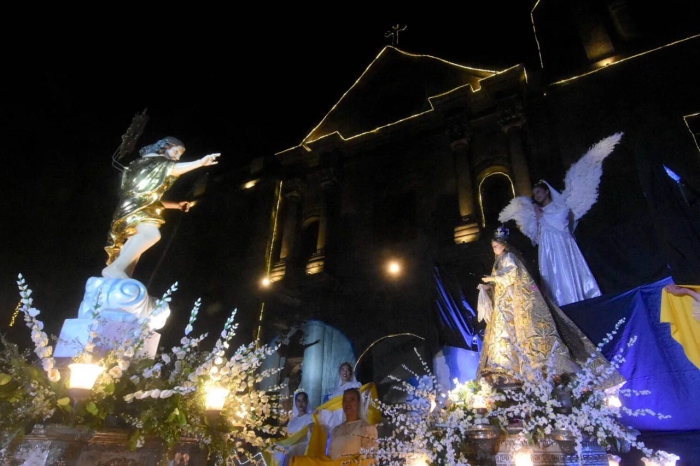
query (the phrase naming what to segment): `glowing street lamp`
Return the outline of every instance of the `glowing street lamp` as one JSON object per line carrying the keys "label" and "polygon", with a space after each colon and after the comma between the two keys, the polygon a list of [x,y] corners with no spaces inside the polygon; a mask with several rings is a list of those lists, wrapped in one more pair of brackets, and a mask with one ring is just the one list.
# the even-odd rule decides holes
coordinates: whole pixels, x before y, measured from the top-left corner
{"label": "glowing street lamp", "polygon": [[271,283],[270,279],[268,277],[264,277],[261,281],[261,285],[264,287],[268,287]]}
{"label": "glowing street lamp", "polygon": [[387,266],[387,271],[388,269],[389,274],[396,276],[397,275],[401,272],[401,268],[400,264],[396,261],[390,261]]}

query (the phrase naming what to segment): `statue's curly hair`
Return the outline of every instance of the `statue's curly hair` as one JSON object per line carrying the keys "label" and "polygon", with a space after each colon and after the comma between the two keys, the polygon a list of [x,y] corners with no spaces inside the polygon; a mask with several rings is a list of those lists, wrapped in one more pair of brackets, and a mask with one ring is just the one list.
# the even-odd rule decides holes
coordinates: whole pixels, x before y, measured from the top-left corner
{"label": "statue's curly hair", "polygon": [[142,147],[139,151],[139,155],[143,156],[149,153],[157,153],[163,155],[169,148],[177,146],[185,147],[183,142],[176,138],[172,136],[167,136],[157,141],[156,143]]}

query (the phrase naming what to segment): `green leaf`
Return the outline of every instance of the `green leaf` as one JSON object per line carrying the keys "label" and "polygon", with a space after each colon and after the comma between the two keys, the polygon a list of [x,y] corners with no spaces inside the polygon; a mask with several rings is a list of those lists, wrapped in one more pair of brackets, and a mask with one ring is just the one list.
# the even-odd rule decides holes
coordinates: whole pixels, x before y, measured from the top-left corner
{"label": "green leaf", "polygon": [[71,404],[67,404],[69,405],[59,406],[59,409],[61,409],[61,410],[68,414],[72,414],[73,410],[73,408]]}
{"label": "green leaf", "polygon": [[10,374],[0,373],[0,386],[8,384],[12,379],[12,376],[8,375]]}
{"label": "green leaf", "polygon": [[94,416],[97,416],[99,411],[97,407],[94,402],[91,401],[86,404],[86,409],[88,412]]}
{"label": "green leaf", "polygon": [[69,397],[65,397],[57,400],[57,405],[60,407],[65,406],[70,404],[70,399]]}
{"label": "green leaf", "polygon": [[178,409],[179,408],[175,408],[165,421],[168,422],[173,422],[178,418],[180,413]]}
{"label": "green leaf", "polygon": [[137,442],[141,435],[141,431],[142,430],[138,429],[133,432],[129,439],[129,447],[131,451],[132,451],[136,450]]}
{"label": "green leaf", "polygon": [[115,390],[115,386],[114,382],[111,382],[104,387],[104,391],[106,395],[111,395],[113,394]]}
{"label": "green leaf", "polygon": [[182,412],[180,412],[178,417],[179,425],[183,426],[187,424],[187,420],[185,414]]}

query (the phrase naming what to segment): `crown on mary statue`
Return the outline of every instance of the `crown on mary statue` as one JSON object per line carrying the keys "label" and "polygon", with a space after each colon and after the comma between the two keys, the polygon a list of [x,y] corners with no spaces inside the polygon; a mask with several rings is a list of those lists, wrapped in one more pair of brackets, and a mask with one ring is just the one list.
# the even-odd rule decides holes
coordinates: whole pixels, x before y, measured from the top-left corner
{"label": "crown on mary statue", "polygon": [[507,240],[510,232],[510,230],[503,225],[500,225],[494,232],[494,236],[493,234],[494,239],[498,239]]}

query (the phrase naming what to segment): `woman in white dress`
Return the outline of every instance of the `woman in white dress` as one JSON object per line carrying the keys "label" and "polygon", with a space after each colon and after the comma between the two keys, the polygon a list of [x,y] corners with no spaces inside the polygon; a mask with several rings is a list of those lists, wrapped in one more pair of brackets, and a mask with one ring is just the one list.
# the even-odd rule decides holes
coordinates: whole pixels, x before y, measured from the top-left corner
{"label": "woman in white dress", "polygon": [[539,269],[545,293],[559,306],[568,304],[600,296],[601,292],[595,279],[572,234],[573,216],[571,209],[565,203],[560,194],[545,181],[541,180],[533,187],[533,198],[535,205],[535,212],[538,224],[537,236]]}
{"label": "woman in white dress", "polygon": [[568,170],[565,177],[565,189],[561,194],[543,179],[534,185],[532,199],[525,196],[517,196],[499,213],[499,220],[503,223],[514,219],[521,232],[530,238],[533,244],[538,245],[538,262],[544,293],[558,306],[564,305],[599,296],[601,292],[595,279],[572,234],[578,220],[587,213],[597,200],[603,162],[622,138],[622,133],[616,133],[595,144],[575,163]]}
{"label": "woman in white dress", "polygon": [[295,392],[293,403],[293,414],[287,426],[288,436],[276,444],[275,450],[271,455],[268,461],[269,466],[289,466],[290,461],[293,456],[304,455],[307,448],[313,422],[312,410],[309,404],[308,393],[301,388]]}

